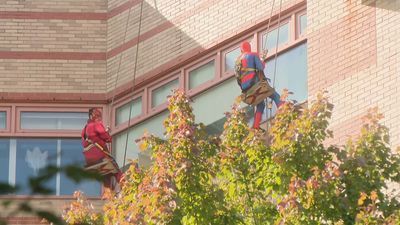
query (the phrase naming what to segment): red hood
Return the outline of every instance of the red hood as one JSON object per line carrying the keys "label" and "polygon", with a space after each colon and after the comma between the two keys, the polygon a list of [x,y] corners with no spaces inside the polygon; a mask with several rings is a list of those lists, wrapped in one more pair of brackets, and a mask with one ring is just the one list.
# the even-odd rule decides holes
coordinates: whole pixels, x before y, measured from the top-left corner
{"label": "red hood", "polygon": [[240,48],[243,53],[247,52],[251,52],[251,46],[249,42],[245,41],[241,43]]}

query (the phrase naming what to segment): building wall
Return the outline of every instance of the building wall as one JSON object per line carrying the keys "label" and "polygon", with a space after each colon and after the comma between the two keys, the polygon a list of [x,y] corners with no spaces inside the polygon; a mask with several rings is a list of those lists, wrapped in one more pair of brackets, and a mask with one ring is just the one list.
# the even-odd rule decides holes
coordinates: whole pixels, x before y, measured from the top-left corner
{"label": "building wall", "polygon": [[399,82],[400,61],[398,56],[400,52],[400,26],[398,22],[400,18],[400,1],[380,0],[375,1],[357,0],[329,0],[323,1],[309,0],[307,4],[308,26],[308,59],[309,95],[313,96],[319,90],[327,90],[335,106],[331,126],[335,136],[335,142],[342,143],[350,136],[354,136],[360,129],[363,117],[369,108],[378,107],[385,117],[383,123],[390,128],[391,144],[394,148],[400,144],[400,123],[398,110],[399,96],[398,88]]}
{"label": "building wall", "polygon": [[[231,37],[248,28],[269,18],[273,0],[265,1],[258,0],[244,1],[222,0],[224,1],[208,0],[196,1],[144,1],[141,31],[139,46],[136,78],[142,77],[136,84],[155,75],[162,73],[191,58],[197,53],[204,51],[218,43]],[[131,82],[134,76],[137,39],[141,5],[138,3],[133,6],[128,24],[128,31],[125,38],[125,31],[129,10],[108,20],[108,28],[107,83],[108,92],[118,86],[126,90],[127,83]],[[283,0],[282,5],[282,11],[305,0]],[[279,12],[279,2],[275,0],[274,13]],[[110,2],[109,7],[116,4]]]}
{"label": "building wall", "polygon": [[105,91],[105,82],[106,66],[105,59],[107,27],[107,0],[77,1],[73,0],[59,1],[36,0],[16,1],[0,0],[0,93],[9,92],[16,93],[20,92],[75,93],[100,93]]}

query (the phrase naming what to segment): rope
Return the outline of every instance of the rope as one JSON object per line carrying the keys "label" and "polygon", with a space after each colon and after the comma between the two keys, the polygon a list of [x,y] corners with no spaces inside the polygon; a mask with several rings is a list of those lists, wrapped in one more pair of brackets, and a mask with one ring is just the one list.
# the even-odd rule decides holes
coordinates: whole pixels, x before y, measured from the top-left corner
{"label": "rope", "polygon": [[[274,64],[273,81],[272,86],[274,89],[275,85],[276,76],[277,66],[277,56],[280,32],[280,28],[282,4],[282,0],[280,0],[278,18],[277,35],[275,51],[274,56]],[[267,106],[269,110],[269,116],[272,117],[272,107],[269,107],[271,101],[267,100]],[[268,109],[266,113],[267,121],[267,130],[269,129],[268,126],[268,118],[269,120],[268,113]],[[269,26],[268,24],[267,35],[265,39],[265,46],[266,44],[266,43],[269,31]],[[270,18],[270,20],[272,16],[271,14]],[[265,52],[264,48],[263,46],[263,49]],[[275,0],[274,0],[274,4],[275,2]],[[272,8],[271,11],[272,13]]]}
{"label": "rope", "polygon": [[[108,118],[112,121],[111,115],[113,104],[114,106],[115,95],[115,91],[118,83],[120,71],[122,59],[124,52],[121,52],[120,56],[119,57],[119,61],[117,69],[116,78],[116,79],[113,90],[112,98],[111,102],[110,107],[111,108],[108,113]],[[132,8],[129,8],[128,14],[125,26],[124,38],[123,39],[123,44],[125,44],[126,40],[128,27]],[[112,149],[110,144],[109,148],[110,147],[109,149]]]}
{"label": "rope", "polygon": [[267,33],[265,39],[263,43],[263,48],[262,46],[263,52],[268,49],[264,48],[266,47],[266,45],[268,37],[270,25],[271,23],[272,15],[275,3],[275,0],[273,0],[273,1],[271,9],[268,23],[267,28]]}
{"label": "rope", "polygon": [[[142,20],[143,10],[143,3],[144,1],[141,2],[140,10],[139,25],[137,37],[136,51],[135,56],[134,70],[133,79],[132,93],[134,92],[136,77],[137,70],[137,66],[138,58],[139,48],[141,29]],[[128,121],[128,129],[126,133],[125,148],[124,152],[123,167],[125,167],[126,161],[127,148],[128,142],[129,130],[131,119],[132,112],[132,108],[133,104],[130,104],[130,107]],[[133,102],[135,96],[133,94],[132,99]]]}
{"label": "rope", "polygon": [[[120,71],[121,63],[124,52],[121,52],[120,56],[119,57],[119,63],[118,65],[116,79],[113,90],[113,94],[111,103],[110,107],[111,106],[112,109],[112,107],[114,103],[115,97],[115,91],[118,83]],[[124,35],[123,44],[125,44],[126,40],[128,27],[132,8],[130,8],[128,12],[128,15],[125,26],[125,31]],[[109,117],[107,118],[111,118],[111,111],[113,110],[109,110]]]}
{"label": "rope", "polygon": [[279,40],[280,32],[280,24],[282,4],[282,0],[280,0],[280,5],[278,17],[277,38],[276,43],[276,47],[274,59],[275,60],[274,65],[275,63],[274,68],[273,83],[273,87],[275,87],[275,81],[277,66],[276,67],[277,63],[277,56]]}

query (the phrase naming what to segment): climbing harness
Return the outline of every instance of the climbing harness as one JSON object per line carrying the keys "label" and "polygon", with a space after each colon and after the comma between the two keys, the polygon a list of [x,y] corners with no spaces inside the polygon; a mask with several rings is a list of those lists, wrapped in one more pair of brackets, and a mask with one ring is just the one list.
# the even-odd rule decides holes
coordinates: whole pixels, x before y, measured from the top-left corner
{"label": "climbing harness", "polygon": [[115,160],[111,154],[102,146],[100,144],[89,139],[88,135],[86,131],[86,125],[84,129],[85,131],[85,135],[84,133],[85,141],[90,144],[84,148],[83,151],[84,155],[86,153],[90,153],[89,151],[95,148],[99,149],[104,155],[104,157],[99,161],[95,163],[86,166],[84,170],[93,171],[97,171],[100,175],[116,174],[120,171],[118,166]]}
{"label": "climbing harness", "polygon": [[[254,71],[257,77],[255,83],[253,83],[249,89],[245,90],[242,89],[242,93],[241,98],[243,102],[251,106],[255,106],[266,99],[266,98],[271,96],[275,91],[274,87],[275,85],[277,54],[279,36],[279,30],[282,4],[282,0],[280,0],[280,4],[278,18],[278,30],[276,47],[276,51],[274,55],[275,59],[275,63],[273,79],[273,83],[272,88],[266,78],[263,71],[258,71],[254,69],[242,68],[241,58],[238,59],[235,64],[235,75],[240,87],[241,85],[242,74],[250,70]],[[267,50],[266,48],[266,44],[271,23],[272,15],[274,8],[275,0],[273,0],[267,27],[267,31],[266,36],[264,40],[263,47],[263,53],[265,54]]]}

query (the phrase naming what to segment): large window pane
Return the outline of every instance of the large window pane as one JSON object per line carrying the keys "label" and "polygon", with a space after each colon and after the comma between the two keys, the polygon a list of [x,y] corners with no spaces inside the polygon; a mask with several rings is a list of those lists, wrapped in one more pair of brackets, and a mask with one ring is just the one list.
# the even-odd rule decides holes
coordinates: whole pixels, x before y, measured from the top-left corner
{"label": "large window pane", "polygon": [[1,111],[0,114],[0,129],[6,129],[6,120],[7,122],[6,117],[7,116],[6,112]]}
{"label": "large window pane", "polygon": [[129,115],[130,113],[130,119],[131,119],[142,114],[142,98],[140,97],[116,109],[116,124],[118,125],[128,121]]}
{"label": "large window pane", "polygon": [[9,139],[0,139],[0,184],[1,182],[6,183],[8,183],[9,179],[9,153],[10,143]]}
{"label": "large window pane", "polygon": [[[82,152],[83,150],[81,144],[81,139],[65,139],[61,141],[61,168],[69,165],[80,166],[85,166],[85,160]],[[62,172],[60,182],[60,195],[71,195],[77,190],[83,191],[86,195],[91,196],[99,196],[101,193],[101,184],[96,181],[85,181],[78,183],[76,183],[73,181]]]}
{"label": "large window pane", "polygon": [[307,26],[307,18],[306,13],[305,15],[301,15],[300,18],[300,24],[299,22],[300,27],[299,28],[300,34],[304,34],[306,30]]}
{"label": "large window pane", "polygon": [[[114,137],[114,147],[113,147],[117,162],[120,167],[124,166],[124,162],[125,146],[126,148],[126,159],[125,164],[129,164],[129,159],[139,159],[139,163],[148,165],[149,161],[148,157],[140,152],[137,143],[134,141],[142,137],[145,132],[155,135],[162,138],[165,131],[163,124],[163,121],[168,117],[168,110],[156,116],[152,117],[145,121],[129,129],[128,132],[129,133],[128,138],[126,131],[119,134]],[[126,140],[128,141],[126,146]]]}
{"label": "large window pane", "polygon": [[281,93],[285,88],[294,93],[295,94],[289,97],[292,99],[301,102],[306,100],[308,95],[307,90],[307,48],[306,44],[302,44],[281,55],[277,57],[277,67],[275,76],[274,73],[275,60],[273,59],[268,61],[266,66],[265,73],[267,77],[271,78],[272,82],[275,77],[275,89],[279,92],[277,93]]}
{"label": "large window pane", "polygon": [[151,106],[154,107],[155,107],[162,104],[167,101],[167,96],[171,94],[171,91],[179,87],[179,81],[180,80],[176,79],[172,81],[171,81],[164,85],[160,87],[153,90],[152,93],[152,101]]}
{"label": "large window pane", "polygon": [[[267,49],[268,51],[275,50],[277,42],[278,34],[278,30],[277,28],[269,32],[267,33],[269,34],[264,34],[262,39],[263,47]],[[280,26],[279,31],[279,37],[278,46],[279,46],[288,42],[289,38],[289,23],[287,23]]]}
{"label": "large window pane", "polygon": [[196,119],[196,123],[204,123],[207,127],[208,133],[212,134],[216,134],[221,132],[223,128],[223,125],[226,121],[224,113],[231,111],[231,106],[234,102],[236,97],[240,95],[241,93],[240,89],[237,83],[236,79],[232,78],[215,87],[214,87],[195,97],[193,100],[194,101],[192,105]]}
{"label": "large window pane", "polygon": [[[16,183],[20,188],[17,194],[31,194],[29,190],[29,178],[39,176],[43,171],[43,169],[50,165],[56,166],[57,158],[57,140],[35,139],[17,139],[16,179]],[[45,183],[46,187],[47,187],[55,191],[53,194],[56,194],[56,177],[53,177]]]}
{"label": "large window pane", "polygon": [[212,80],[215,76],[215,65],[214,60],[200,67],[189,72],[189,89],[192,89],[206,82],[207,81]]}
{"label": "large window pane", "polygon": [[[302,102],[306,100],[308,96],[307,79],[307,47],[306,43],[294,48],[287,52],[277,57],[277,65],[276,74],[274,75],[275,60],[273,59],[268,61],[266,67],[264,71],[267,77],[270,78],[275,86],[276,91],[281,94],[285,88],[294,94],[289,96],[289,100],[294,100],[298,102]],[[272,104],[272,110],[270,114],[274,115],[276,111],[276,107],[275,104]],[[266,114],[264,112],[264,120]],[[273,81],[275,78],[275,84]]]}
{"label": "large window pane", "polygon": [[81,130],[84,126],[88,118],[88,114],[84,112],[21,112],[21,129],[37,129],[60,130]]}
{"label": "large window pane", "polygon": [[237,48],[226,54],[225,55],[225,71],[233,71],[235,66],[236,59],[240,56],[241,53],[240,48]]}

